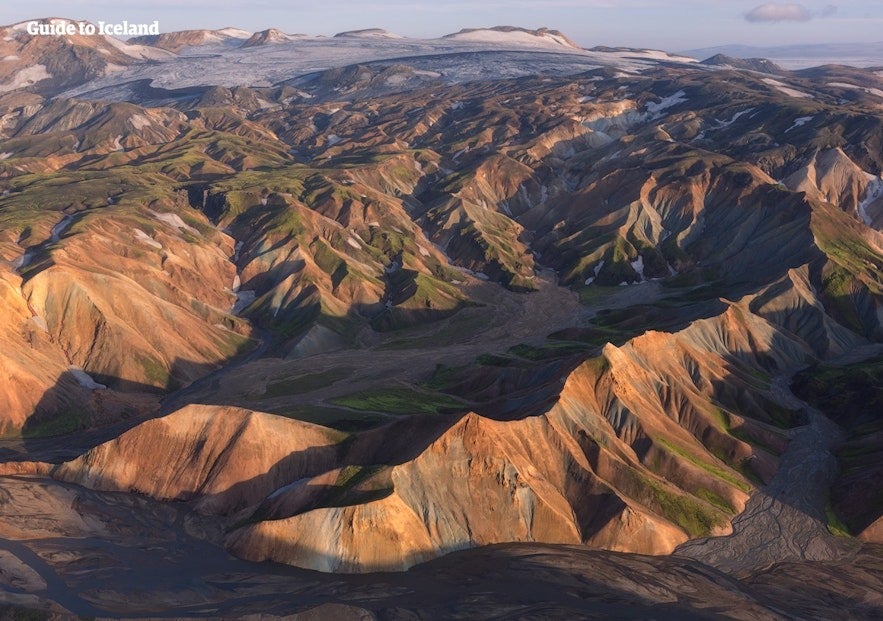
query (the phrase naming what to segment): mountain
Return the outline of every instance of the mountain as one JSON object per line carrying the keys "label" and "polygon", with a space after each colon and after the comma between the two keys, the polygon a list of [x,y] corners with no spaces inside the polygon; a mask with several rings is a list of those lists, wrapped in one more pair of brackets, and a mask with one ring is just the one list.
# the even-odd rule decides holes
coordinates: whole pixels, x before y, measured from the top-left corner
{"label": "mountain", "polygon": [[335,38],[349,38],[382,39],[399,39],[404,37],[380,28],[368,28],[370,29],[365,29],[341,32],[334,35]]}
{"label": "mountain", "polygon": [[579,50],[581,48],[560,32],[546,28],[532,30],[510,26],[497,26],[492,28],[478,29],[463,29],[455,33],[445,35],[444,39],[506,44],[522,44],[570,48]]}
{"label": "mountain", "polygon": [[687,50],[684,54],[698,58],[706,58],[716,55],[724,55],[741,59],[762,58],[769,59],[788,69],[800,69],[825,64],[838,64],[859,67],[873,67],[879,65],[883,47],[883,42],[871,43],[811,44],[760,47],[741,45],[729,45]]}
{"label": "mountain", "polygon": [[246,41],[242,43],[241,47],[245,48],[286,42],[294,39],[294,37],[287,35],[280,30],[271,28],[263,31],[257,32],[250,36]]}
{"label": "mountain", "polygon": [[233,28],[228,28],[219,30],[188,30],[129,38],[128,43],[133,44],[150,46],[168,51],[176,54],[187,48],[205,45],[228,44],[240,42],[251,37],[253,33]]}
{"label": "mountain", "polygon": [[[89,36],[77,34],[65,37],[47,36],[31,36],[26,32],[27,22],[0,27],[0,54],[3,60],[0,70],[0,94],[25,88],[44,93],[67,87],[75,86],[92,79],[117,72],[132,64],[147,60],[162,60],[172,58],[171,54],[163,50],[141,45],[125,43],[112,37],[97,35]],[[45,24],[68,22],[71,20],[53,18],[38,21]]]}
{"label": "mountain", "polygon": [[[0,317],[0,481],[1,593],[13,605],[84,616],[247,616],[258,606],[275,614],[482,617],[503,606],[521,616],[643,615],[651,602],[673,618],[830,617],[847,610],[857,618],[878,614],[880,527],[877,383],[883,319],[883,82],[873,70],[832,65],[791,72],[720,57],[706,62],[647,49],[577,48],[555,30],[475,29],[428,41],[392,37],[374,29],[325,38],[291,37],[277,32],[189,31],[148,42],[157,55],[101,76],[99,62],[69,76],[16,84],[0,95]],[[40,55],[102,46],[102,41],[26,41],[9,42]]]}
{"label": "mountain", "polygon": [[737,58],[721,54],[717,54],[702,61],[702,64],[754,71],[765,73],[776,74],[781,73],[783,69],[771,61],[763,58]]}

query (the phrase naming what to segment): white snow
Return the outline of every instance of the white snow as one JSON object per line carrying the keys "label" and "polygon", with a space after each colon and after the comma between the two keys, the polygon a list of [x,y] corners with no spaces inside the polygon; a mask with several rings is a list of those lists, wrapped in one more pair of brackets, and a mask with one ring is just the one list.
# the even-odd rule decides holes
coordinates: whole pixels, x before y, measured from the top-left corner
{"label": "white snow", "polygon": [[290,490],[294,489],[304,484],[304,482],[309,481],[311,478],[302,478],[281,487],[272,492],[268,497],[267,495],[267,500],[272,500],[276,498]]}
{"label": "white snow", "polygon": [[[547,63],[559,69],[582,73],[595,67],[608,66],[637,78],[640,71],[657,66],[660,61],[694,63],[694,59],[670,57],[663,53],[648,51],[594,52],[564,45],[548,36],[539,37],[525,33],[513,35],[493,31],[492,41],[481,35],[461,38],[417,39],[413,38],[301,37],[274,45],[243,48],[223,42],[177,55],[158,50],[160,63],[134,63],[125,70],[101,77],[63,93],[67,97],[85,94],[98,89],[119,88],[119,94],[112,93],[113,100],[123,100],[129,91],[124,85],[136,80],[149,80],[155,88],[184,88],[210,84],[222,86],[268,86],[316,71],[374,61],[406,58],[417,70],[439,72],[451,83],[498,77],[517,77],[536,73]],[[501,55],[500,62],[486,64],[478,58],[462,56],[473,52],[491,52]],[[129,46],[119,41],[108,41],[112,45],[133,56],[147,53],[139,46]],[[536,63],[526,63],[522,56],[513,56],[512,63],[504,62],[507,55],[526,51],[537,53]],[[420,62],[413,60],[421,57],[441,59],[438,67],[428,61]]]}
{"label": "white snow", "polygon": [[722,121],[715,119],[716,123],[718,124],[717,127],[710,129],[720,129],[728,127],[737,121],[743,115],[751,113],[755,108],[750,108],[745,110],[741,111],[735,113],[729,121]]}
{"label": "white snow", "polygon": [[673,94],[664,98],[659,102],[657,103],[650,102],[646,104],[647,111],[654,115],[658,115],[665,110],[684,102],[688,101],[686,94],[682,89]]}
{"label": "white snow", "polygon": [[124,147],[122,146],[121,141],[123,137],[122,135],[117,135],[119,136],[116,136],[114,141],[113,148],[117,151],[123,151]]}
{"label": "white snow", "polygon": [[795,120],[792,126],[786,129],[784,133],[788,133],[790,131],[794,129],[802,126],[811,121],[815,117],[811,116],[806,116],[804,117],[800,117]]}
{"label": "white snow", "polygon": [[87,373],[82,368],[75,366],[70,366],[68,370],[70,373],[82,387],[91,390],[103,390],[107,388],[105,385],[98,383]]}
{"label": "white snow", "polygon": [[595,275],[586,279],[585,284],[590,285],[596,279],[599,274],[605,263],[605,260],[601,260],[593,269]]}
{"label": "white snow", "polygon": [[335,37],[339,37],[362,39],[404,39],[401,35],[396,34],[380,28],[370,28],[366,29],[342,32],[336,34]]}
{"label": "white snow", "polygon": [[644,280],[644,265],[643,258],[640,254],[635,261],[630,262],[631,267],[633,268],[638,275],[640,280]]}
{"label": "white snow", "polygon": [[867,87],[863,87],[851,84],[839,82],[830,82],[826,85],[830,86],[847,89],[856,90],[860,90],[868,94],[873,95],[877,97],[883,98],[883,90],[875,88]]}
{"label": "white snow", "polygon": [[469,31],[456,33],[446,36],[445,39],[499,44],[558,48],[577,49],[563,38],[548,32],[538,34],[517,30],[507,32],[488,29],[477,29]]}
{"label": "white snow", "polygon": [[18,71],[13,77],[11,81],[5,84],[0,84],[0,93],[6,92],[32,85],[43,80],[49,79],[53,77],[46,69],[46,66],[41,64],[34,64]]}
{"label": "white snow", "polygon": [[859,215],[864,223],[869,226],[872,224],[872,219],[866,209],[873,203],[883,197],[883,178],[879,177],[874,177],[869,183],[866,190],[865,196],[862,201],[858,204],[857,209]]}
{"label": "white snow", "polygon": [[146,232],[140,229],[136,228],[132,230],[134,230],[135,236],[138,241],[146,244],[154,248],[158,249],[162,249],[163,245],[151,238]]}
{"label": "white snow", "polygon": [[151,214],[157,219],[171,226],[180,230],[185,230],[194,234],[198,235],[199,231],[195,228],[186,224],[177,214],[166,212],[163,213],[151,211]]}
{"label": "white snow", "polygon": [[327,137],[327,144],[330,146],[336,145],[342,141],[341,137],[335,134],[329,134]]}
{"label": "white snow", "polygon": [[73,221],[74,216],[70,215],[65,215],[52,229],[50,239],[52,243],[58,243],[62,234],[69,228]]}
{"label": "white snow", "polygon": [[150,119],[145,116],[141,114],[134,114],[129,119],[129,123],[133,126],[135,130],[140,130],[151,125]]}
{"label": "white snow", "polygon": [[221,29],[214,31],[221,35],[233,38],[240,39],[248,39],[255,33],[248,31],[239,28],[231,27]]}
{"label": "white snow", "polygon": [[132,58],[146,60],[169,60],[174,59],[176,55],[172,53],[162,49],[149,46],[137,45],[131,45],[111,36],[104,36],[103,39],[110,45]]}
{"label": "white snow", "polygon": [[770,78],[765,78],[761,80],[784,94],[797,98],[813,98],[812,95],[788,86],[780,81]]}

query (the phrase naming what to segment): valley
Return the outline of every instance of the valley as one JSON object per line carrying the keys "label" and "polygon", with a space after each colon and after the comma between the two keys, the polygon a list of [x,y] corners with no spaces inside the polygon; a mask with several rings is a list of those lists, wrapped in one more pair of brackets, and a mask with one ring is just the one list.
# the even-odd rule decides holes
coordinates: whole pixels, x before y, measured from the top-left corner
{"label": "valley", "polygon": [[35,609],[48,616],[241,617],[255,611],[297,618],[635,618],[869,618],[883,610],[877,394],[883,301],[883,81],[878,70],[833,65],[797,70],[717,56],[707,62],[651,50],[580,48],[558,31],[509,28],[466,30],[433,40],[408,39],[380,30],[346,32],[329,38],[227,29],[171,33],[122,42],[106,37],[33,38],[15,24],[1,29],[0,103],[0,596],[9,613]]}

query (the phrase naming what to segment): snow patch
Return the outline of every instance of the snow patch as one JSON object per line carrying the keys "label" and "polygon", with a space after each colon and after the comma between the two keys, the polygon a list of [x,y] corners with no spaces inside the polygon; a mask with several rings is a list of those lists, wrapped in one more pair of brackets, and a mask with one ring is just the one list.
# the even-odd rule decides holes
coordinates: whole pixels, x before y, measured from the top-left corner
{"label": "snow patch", "polygon": [[797,98],[814,98],[812,95],[788,86],[780,81],[770,78],[765,78],[761,81],[773,87],[777,90],[789,96]]}
{"label": "snow patch", "polygon": [[716,124],[717,122],[717,127],[711,129],[720,129],[731,126],[733,124],[742,116],[751,113],[755,108],[749,108],[749,109],[741,111],[735,113],[729,121],[722,121],[715,119]]}
{"label": "snow patch", "polygon": [[339,136],[335,134],[329,134],[326,139],[328,146],[333,146],[341,142],[342,138]]}
{"label": "snow patch", "polygon": [[233,38],[242,39],[248,39],[255,33],[238,28],[232,27],[228,27],[214,31],[218,34],[229,37]]}
{"label": "snow patch", "polygon": [[69,228],[73,221],[74,217],[73,215],[67,215],[52,228],[50,239],[52,243],[58,243],[63,233]]}
{"label": "snow patch", "polygon": [[883,90],[877,89],[878,88],[863,87],[851,84],[839,82],[830,82],[826,85],[846,89],[859,90],[877,97],[883,98]]}
{"label": "snow patch", "polygon": [[815,117],[811,116],[806,116],[804,117],[800,117],[795,120],[792,126],[786,129],[784,133],[788,133],[790,131],[794,129],[802,126],[811,121]]}
{"label": "snow patch", "polygon": [[137,45],[131,45],[124,42],[111,36],[103,36],[105,42],[132,58],[144,60],[169,60],[174,59],[177,55],[162,49],[149,46]]}
{"label": "snow patch", "polygon": [[477,29],[445,36],[445,39],[452,39],[462,41],[472,41],[486,43],[492,43],[512,45],[522,45],[534,47],[547,47],[576,49],[567,40],[550,32],[533,33],[520,30],[514,30],[509,32],[487,29]]}
{"label": "snow patch", "polygon": [[0,93],[7,92],[32,85],[43,80],[49,79],[53,77],[46,69],[46,65],[36,64],[27,67],[17,72],[13,77],[11,81],[5,84],[0,84]]}
{"label": "snow patch", "polygon": [[69,372],[77,381],[82,387],[91,390],[103,390],[107,388],[105,385],[98,383],[87,373],[82,368],[75,366],[70,366],[68,370]]}
{"label": "snow patch", "polygon": [[630,262],[631,266],[638,275],[640,280],[644,280],[644,263],[643,258],[640,254],[635,261]]}
{"label": "snow patch", "polygon": [[166,212],[163,213],[151,211],[151,214],[157,219],[171,226],[180,230],[185,230],[191,233],[198,235],[199,231],[195,228],[186,224],[177,214]]}
{"label": "snow patch", "polygon": [[594,273],[594,277],[590,277],[585,280],[585,285],[591,285],[599,274],[605,263],[605,260],[601,260],[593,269]]}
{"label": "snow patch", "polygon": [[883,197],[883,177],[877,177],[868,183],[864,199],[858,204],[857,209],[858,213],[862,220],[866,225],[871,226],[872,222],[872,217],[867,213],[867,208],[879,199]]}
{"label": "snow patch", "polygon": [[143,115],[139,114],[134,114],[129,120],[130,124],[134,127],[135,130],[140,130],[151,125],[150,119]]}
{"label": "snow patch", "polygon": [[650,102],[646,104],[647,111],[653,115],[661,116],[660,113],[667,109],[688,101],[686,94],[683,90],[680,90],[675,93],[667,97],[663,98],[660,102],[656,103]]}
{"label": "snow patch", "polygon": [[163,245],[151,238],[146,232],[140,229],[136,228],[132,230],[134,230],[135,236],[137,241],[144,243],[154,248],[158,249],[162,249]]}

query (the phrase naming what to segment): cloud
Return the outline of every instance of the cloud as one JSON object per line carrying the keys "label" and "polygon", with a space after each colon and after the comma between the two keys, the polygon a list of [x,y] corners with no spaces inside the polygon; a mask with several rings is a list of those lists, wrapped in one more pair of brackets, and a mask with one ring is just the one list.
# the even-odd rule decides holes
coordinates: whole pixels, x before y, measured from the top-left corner
{"label": "cloud", "polygon": [[775,3],[766,3],[756,7],[744,15],[745,19],[750,22],[774,22],[787,21],[804,22],[808,21],[812,18],[812,14],[807,8],[800,4],[790,3],[779,4]]}

